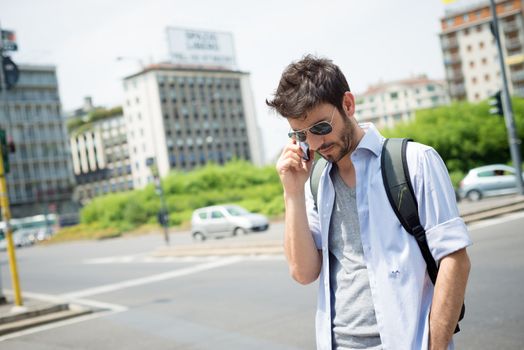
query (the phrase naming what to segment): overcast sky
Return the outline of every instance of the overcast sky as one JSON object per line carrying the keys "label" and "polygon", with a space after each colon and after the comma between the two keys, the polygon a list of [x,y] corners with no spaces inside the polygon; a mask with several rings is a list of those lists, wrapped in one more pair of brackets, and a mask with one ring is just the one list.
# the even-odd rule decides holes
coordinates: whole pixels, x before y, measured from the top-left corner
{"label": "overcast sky", "polygon": [[[16,63],[49,64],[57,67],[62,105],[65,111],[81,107],[84,96],[92,96],[95,104],[110,107],[122,104],[123,94],[121,78],[139,70],[139,59],[146,63],[167,60],[167,43],[165,28],[169,26],[232,32],[234,37],[237,61],[239,68],[250,73],[258,121],[262,131],[266,159],[274,159],[280,148],[286,142],[287,122],[267,110],[264,102],[275,90],[281,73],[286,65],[307,53],[312,53],[333,59],[345,73],[351,88],[358,95],[370,85],[382,81],[407,78],[413,75],[426,74],[431,78],[444,79],[444,70],[438,34],[440,30],[439,20],[444,14],[445,6],[441,0],[360,0],[327,0],[321,1],[299,0],[266,0],[262,1],[218,0],[93,0],[87,1],[67,0],[0,0],[0,23],[2,28],[16,30],[19,49],[12,57]],[[479,1],[463,0],[452,6],[458,6]],[[130,57],[129,61],[116,61],[118,56]]]}

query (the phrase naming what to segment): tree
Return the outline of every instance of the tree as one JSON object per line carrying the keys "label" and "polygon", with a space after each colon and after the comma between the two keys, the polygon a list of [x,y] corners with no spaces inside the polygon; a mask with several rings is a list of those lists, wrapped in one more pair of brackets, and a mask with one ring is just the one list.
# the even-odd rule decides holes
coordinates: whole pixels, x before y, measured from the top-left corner
{"label": "tree", "polygon": [[[488,101],[476,104],[466,102],[454,103],[450,105],[436,108],[417,111],[414,122],[400,124],[395,128],[382,131],[386,137],[409,137],[417,141],[434,147],[442,157],[450,171],[457,171],[466,172],[471,168],[487,164],[498,163],[508,163],[511,159],[509,149],[505,124],[503,118],[490,115]],[[516,125],[521,140],[524,136],[524,100],[519,98],[513,98],[513,105]]]}

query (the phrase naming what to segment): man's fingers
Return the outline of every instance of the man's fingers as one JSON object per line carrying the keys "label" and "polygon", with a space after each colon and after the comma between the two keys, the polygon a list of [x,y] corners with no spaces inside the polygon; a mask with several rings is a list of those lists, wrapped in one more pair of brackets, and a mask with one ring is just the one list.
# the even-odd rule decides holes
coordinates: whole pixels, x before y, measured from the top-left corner
{"label": "man's fingers", "polygon": [[284,173],[288,171],[302,171],[303,169],[303,163],[301,159],[300,158],[298,159],[288,158],[283,160],[282,160],[279,165],[279,169],[281,173]]}

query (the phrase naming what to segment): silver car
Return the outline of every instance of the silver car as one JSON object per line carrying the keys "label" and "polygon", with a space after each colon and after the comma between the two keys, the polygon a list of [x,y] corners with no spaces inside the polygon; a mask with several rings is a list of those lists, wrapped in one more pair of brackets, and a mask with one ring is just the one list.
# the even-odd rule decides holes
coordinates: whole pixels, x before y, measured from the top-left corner
{"label": "silver car", "polygon": [[244,234],[249,232],[264,231],[268,229],[269,225],[268,219],[263,215],[251,213],[245,209],[236,205],[218,205],[198,209],[193,212],[191,224],[192,228],[192,238],[199,240],[204,240],[208,238],[214,238]]}
{"label": "silver car", "polygon": [[459,194],[460,198],[466,198],[472,201],[477,201],[484,197],[516,193],[517,189],[515,171],[512,167],[506,165],[496,164],[494,165],[489,165],[471,169],[465,177],[461,181],[459,187]]}

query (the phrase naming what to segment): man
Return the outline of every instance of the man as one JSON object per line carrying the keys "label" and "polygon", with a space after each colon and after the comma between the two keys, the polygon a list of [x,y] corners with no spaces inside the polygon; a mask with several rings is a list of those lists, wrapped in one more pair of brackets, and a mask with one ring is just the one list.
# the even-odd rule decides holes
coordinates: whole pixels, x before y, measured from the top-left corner
{"label": "man", "polygon": [[[466,247],[471,244],[465,224],[459,216],[453,189],[444,163],[431,147],[412,142],[408,143],[407,158],[411,181],[417,198],[419,214],[433,258],[440,264],[435,287],[428,277],[425,263],[415,239],[403,229],[388,201],[381,174],[380,159],[384,139],[371,123],[359,126],[354,116],[355,99],[341,70],[329,60],[306,56],[287,67],[282,76],[273,100],[265,102],[288,120],[291,128],[290,141],[281,154],[276,167],[284,188],[285,212],[285,231],[284,248],[292,277],[301,284],[308,284],[320,277],[316,322],[317,349],[453,349],[452,338],[460,313],[470,268]],[[308,179],[312,169],[314,150],[329,161],[320,179],[317,202],[315,206]],[[307,142],[310,148],[308,161],[299,141]]]}

